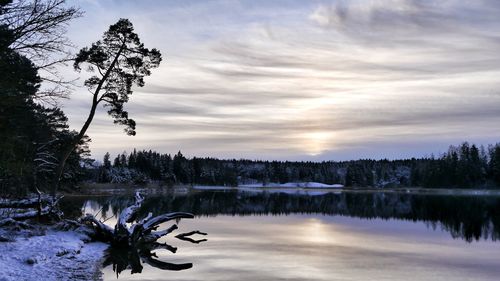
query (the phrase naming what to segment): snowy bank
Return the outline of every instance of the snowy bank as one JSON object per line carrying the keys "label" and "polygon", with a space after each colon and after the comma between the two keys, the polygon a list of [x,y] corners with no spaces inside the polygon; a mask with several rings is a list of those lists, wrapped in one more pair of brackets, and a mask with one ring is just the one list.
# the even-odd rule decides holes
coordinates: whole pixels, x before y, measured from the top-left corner
{"label": "snowy bank", "polygon": [[281,184],[277,183],[269,183],[265,185],[261,184],[255,184],[239,185],[239,187],[249,188],[254,187],[262,187],[283,188],[343,188],[344,186],[340,184],[333,184],[331,185],[322,183],[314,182],[292,182],[288,183]]}
{"label": "snowy bank", "polygon": [[224,186],[208,186],[198,185],[194,185],[192,188],[196,190],[221,190],[236,189],[236,187]]}
{"label": "snowy bank", "polygon": [[[11,237],[14,242],[0,242],[0,281],[21,280],[101,280],[101,261],[104,251],[107,247],[107,244],[97,242],[89,243],[83,241],[88,241],[88,237],[84,234],[73,231],[63,231],[47,230],[44,235],[36,236],[32,236],[28,235]],[[8,237],[8,233],[2,233],[4,237]]]}

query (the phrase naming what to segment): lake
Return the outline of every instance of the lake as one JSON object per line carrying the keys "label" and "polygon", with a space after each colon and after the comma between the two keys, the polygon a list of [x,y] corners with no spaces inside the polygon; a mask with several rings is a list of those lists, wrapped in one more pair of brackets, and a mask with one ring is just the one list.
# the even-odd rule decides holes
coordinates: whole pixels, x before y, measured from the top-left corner
{"label": "lake", "polygon": [[[308,194],[272,191],[203,190],[180,194],[171,193],[147,196],[140,213],[145,216],[149,212],[156,214],[175,211],[187,211],[195,214],[196,218],[192,220],[182,220],[179,224],[179,230],[159,240],[177,248],[176,254],[164,249],[154,251],[157,257],[143,258],[138,267],[128,253],[113,253],[114,258],[104,269],[104,280],[140,280],[497,280],[500,275],[500,243],[496,242],[500,236],[500,196],[454,195],[389,192],[323,192]],[[77,215],[84,211],[108,218],[107,223],[114,226],[118,212],[133,202],[130,195],[94,197],[68,197],[63,203],[66,213]],[[195,240],[208,239],[197,243],[176,239],[174,235],[194,230],[205,232],[206,236],[197,234],[190,237]],[[132,269],[142,272],[131,274]]]}

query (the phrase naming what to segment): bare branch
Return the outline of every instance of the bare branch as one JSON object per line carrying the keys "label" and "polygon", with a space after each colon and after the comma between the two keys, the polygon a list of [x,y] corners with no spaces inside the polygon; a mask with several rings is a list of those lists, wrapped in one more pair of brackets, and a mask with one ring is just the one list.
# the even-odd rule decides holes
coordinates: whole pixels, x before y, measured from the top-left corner
{"label": "bare branch", "polygon": [[3,12],[0,16],[0,25],[5,25],[12,33],[10,40],[9,47],[31,60],[39,71],[43,81],[52,86],[52,90],[44,92],[44,94],[34,97],[48,103],[52,104],[56,99],[67,96],[68,92],[66,89],[65,81],[55,69],[58,65],[63,65],[67,62],[73,60],[72,51],[74,47],[66,36],[68,23],[72,20],[79,17],[83,14],[78,8],[66,5],[66,0],[48,0],[44,1],[30,0],[16,0],[11,3],[3,7]]}

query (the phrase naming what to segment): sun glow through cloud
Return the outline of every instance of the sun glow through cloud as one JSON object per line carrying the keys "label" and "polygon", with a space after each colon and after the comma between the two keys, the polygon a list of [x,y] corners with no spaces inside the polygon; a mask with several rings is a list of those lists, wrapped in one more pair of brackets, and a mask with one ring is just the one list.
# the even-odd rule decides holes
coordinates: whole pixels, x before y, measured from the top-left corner
{"label": "sun glow through cloud", "polygon": [[314,156],[314,155],[318,155],[328,149],[332,149],[333,148],[331,143],[330,142],[333,138],[333,134],[329,132],[313,132],[309,133],[304,133],[304,136],[306,140],[303,147],[307,148],[307,153]]}

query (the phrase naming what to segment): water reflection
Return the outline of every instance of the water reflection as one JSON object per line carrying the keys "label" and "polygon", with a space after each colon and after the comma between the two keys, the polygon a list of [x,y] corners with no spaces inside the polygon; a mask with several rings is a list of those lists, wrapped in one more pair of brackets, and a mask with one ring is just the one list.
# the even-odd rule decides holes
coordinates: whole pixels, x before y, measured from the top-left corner
{"label": "water reflection", "polygon": [[[147,264],[153,268],[161,270],[174,271],[180,271],[192,268],[193,266],[192,262],[186,263],[176,263],[163,261],[159,259],[156,251],[161,250],[166,250],[173,254],[177,253],[177,248],[167,243],[153,242],[155,243],[142,243],[127,247],[111,246],[106,250],[103,263],[103,267],[111,266],[117,277],[125,270],[130,269],[130,274],[142,273],[143,269],[143,264]],[[207,235],[207,233],[201,232],[196,230],[176,235],[175,238],[195,244],[199,244],[208,240],[204,238],[200,239],[194,237],[193,235]]]}
{"label": "water reflection", "polygon": [[103,266],[105,267],[111,265],[117,277],[118,277],[121,272],[127,269],[131,269],[131,274],[137,273],[141,273],[143,269],[142,263],[145,263],[157,269],[173,271],[179,271],[188,269],[192,267],[193,263],[172,263],[159,260],[157,255],[154,251],[160,249],[165,249],[173,253],[175,253],[178,249],[166,243],[153,243],[146,246],[148,247],[142,247],[138,248],[134,247],[115,247],[111,246],[106,250]]}
{"label": "water reflection", "polygon": [[[313,196],[301,194],[233,191],[224,191],[198,191],[183,195],[169,194],[158,196],[149,196],[143,204],[141,212],[144,217],[149,211],[157,214],[175,211],[191,212],[198,216],[231,215],[235,216],[250,215],[274,215],[307,214],[337,215],[369,219],[393,219],[425,222],[428,227],[435,228],[439,227],[451,234],[452,238],[461,238],[469,242],[482,239],[496,241],[500,236],[500,196],[464,196],[387,193],[383,192],[371,193],[331,193]],[[63,202],[65,214],[79,215],[82,211],[80,207],[85,206],[89,209],[100,210],[102,217],[114,216],[133,202],[131,196],[122,196],[83,198],[68,198]],[[312,223],[311,228],[315,229],[314,233],[320,233],[321,229]]]}
{"label": "water reflection", "polygon": [[[120,212],[120,219],[123,219],[123,213],[127,214],[133,211],[133,215],[128,215],[128,217],[133,217],[132,221],[125,219],[128,223],[132,223],[132,225],[124,230],[130,232],[125,241],[111,243],[105,252],[103,264],[104,268],[111,266],[117,277],[125,270],[130,269],[130,274],[142,273],[145,263],[151,267],[159,270],[176,271],[180,271],[192,268],[193,263],[177,263],[164,261],[158,257],[157,250],[166,250],[173,254],[177,253],[177,248],[165,242],[161,244],[158,240],[178,229],[178,225],[182,218],[194,218],[189,214],[184,214],[166,213],[154,218],[151,212],[144,218],[129,208]],[[95,202],[88,200],[82,208],[85,214],[91,213],[96,218],[111,227],[115,224],[115,236],[116,234],[117,220],[118,214],[116,213],[110,217],[106,217],[107,207],[101,206],[97,212]],[[195,230],[178,234],[174,237],[180,241],[184,241],[194,244],[198,244],[208,241],[206,238],[196,238],[200,236],[206,236],[207,233]],[[164,227],[171,219],[175,219],[176,223],[162,230],[157,230],[161,227]]]}
{"label": "water reflection", "polygon": [[[152,249],[144,252],[114,252],[116,259],[104,268],[104,280],[114,280],[120,271],[119,280],[163,280],[206,281],[235,280],[244,281],[267,280],[306,280],[321,281],[344,280],[497,280],[500,273],[500,243],[493,242],[499,237],[500,197],[490,196],[461,196],[384,193],[346,193],[315,195],[224,191],[202,191],[184,195],[166,194],[159,196],[148,196],[141,211],[143,217],[150,211],[156,214],[175,211],[187,211],[195,213],[198,217],[194,220],[183,220],[179,225],[178,233],[188,233],[195,229],[206,231],[210,236],[209,240],[199,244],[171,235],[162,238],[158,241],[173,248]],[[117,220],[113,216],[132,203],[132,195],[115,197],[65,198],[66,214],[72,212],[77,217],[84,209],[109,219],[110,226]],[[171,268],[172,264],[190,266],[189,270],[167,271],[157,268]],[[205,236],[195,233],[190,236],[194,241],[203,241]],[[143,274],[127,274],[122,271],[126,268]],[[165,263],[158,267],[151,259]]]}

